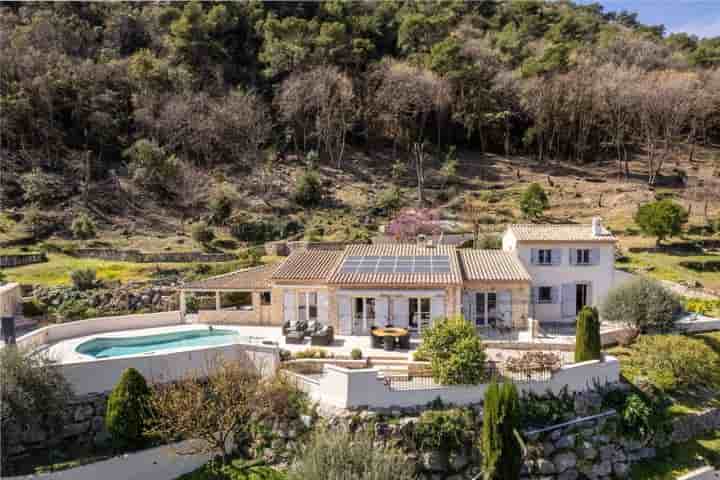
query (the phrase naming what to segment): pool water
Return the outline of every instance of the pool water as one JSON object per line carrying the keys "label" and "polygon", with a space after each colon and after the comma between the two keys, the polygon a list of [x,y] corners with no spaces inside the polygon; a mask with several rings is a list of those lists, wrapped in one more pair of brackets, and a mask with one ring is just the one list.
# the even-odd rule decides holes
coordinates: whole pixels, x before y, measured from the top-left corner
{"label": "pool water", "polygon": [[106,358],[129,355],[145,354],[159,351],[180,349],[192,347],[207,347],[224,345],[242,341],[250,341],[250,338],[241,336],[235,330],[210,329],[206,330],[188,330],[152,335],[132,337],[100,337],[82,343],[76,347],[76,352],[98,358]]}

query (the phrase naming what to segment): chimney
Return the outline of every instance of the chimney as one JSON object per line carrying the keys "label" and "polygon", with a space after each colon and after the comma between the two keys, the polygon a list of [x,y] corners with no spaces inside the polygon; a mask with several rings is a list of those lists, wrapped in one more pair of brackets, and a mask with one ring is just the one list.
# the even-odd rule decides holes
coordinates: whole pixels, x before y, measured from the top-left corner
{"label": "chimney", "polygon": [[434,248],[434,246],[435,246],[432,238],[429,238],[426,242],[426,248]]}
{"label": "chimney", "polygon": [[592,222],[592,232],[593,236],[602,236],[603,234],[602,220],[601,217],[593,217]]}
{"label": "chimney", "polygon": [[416,238],[416,242],[419,246],[420,245],[424,244],[426,240],[426,236],[423,234],[418,234]]}

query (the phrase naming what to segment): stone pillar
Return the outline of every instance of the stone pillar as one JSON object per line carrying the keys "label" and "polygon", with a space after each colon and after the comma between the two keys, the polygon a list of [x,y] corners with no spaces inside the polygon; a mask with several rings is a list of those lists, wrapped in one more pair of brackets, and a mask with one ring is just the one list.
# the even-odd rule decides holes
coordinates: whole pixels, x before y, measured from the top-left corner
{"label": "stone pillar", "polygon": [[216,295],[215,296],[216,310],[221,310],[221,293],[220,291],[216,291],[215,293]]}

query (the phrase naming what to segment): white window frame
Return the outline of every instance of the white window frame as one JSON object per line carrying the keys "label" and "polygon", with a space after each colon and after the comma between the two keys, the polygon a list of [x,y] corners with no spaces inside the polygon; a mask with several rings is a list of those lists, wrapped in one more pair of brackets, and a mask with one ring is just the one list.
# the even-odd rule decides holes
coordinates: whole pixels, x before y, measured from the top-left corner
{"label": "white window frame", "polygon": [[[486,326],[490,324],[490,316],[489,299],[490,295],[494,295],[495,299],[494,318],[496,324],[498,320],[498,306],[499,294],[495,291],[485,291],[481,292],[475,292],[475,326]],[[484,298],[483,305],[484,308],[482,313],[478,311],[478,299],[481,294]],[[482,323],[478,321],[482,319]]]}
{"label": "white window frame", "polygon": [[[408,329],[412,331],[420,331],[422,327],[422,301],[427,300],[428,309],[427,313],[429,320],[432,313],[432,296],[414,296],[407,298],[408,304]],[[410,324],[412,316],[410,309],[410,304],[412,300],[417,300],[418,312],[420,316],[415,327]]]}
{"label": "white window frame", "polygon": [[552,249],[537,249],[537,265],[553,265]]}
{"label": "white window frame", "polygon": [[[555,287],[549,286],[538,286],[537,289],[537,304],[553,304],[553,288]],[[549,293],[548,297],[545,300],[541,294],[542,290],[546,288]]]}
{"label": "white window frame", "polygon": [[575,249],[575,264],[584,266],[585,265],[591,265],[592,261],[591,257],[592,253],[591,249],[587,248],[580,249]]}
{"label": "white window frame", "polygon": [[[363,305],[362,314],[363,330],[368,331],[370,326],[367,320],[371,320],[373,325],[377,319],[377,298],[372,296],[353,296],[352,299],[352,306],[351,304],[353,323],[357,316],[357,300],[361,300]],[[373,316],[371,317],[368,316],[368,301],[372,299],[373,309]]]}

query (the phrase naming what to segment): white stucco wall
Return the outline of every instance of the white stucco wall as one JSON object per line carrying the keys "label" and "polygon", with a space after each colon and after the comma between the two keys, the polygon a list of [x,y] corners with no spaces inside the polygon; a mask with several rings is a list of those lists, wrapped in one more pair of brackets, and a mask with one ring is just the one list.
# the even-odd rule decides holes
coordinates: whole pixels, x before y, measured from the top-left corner
{"label": "white stucco wall", "polygon": [[[614,278],[614,245],[610,243],[598,242],[560,242],[556,243],[544,242],[516,242],[512,233],[506,233],[503,238],[503,248],[508,251],[514,251],[527,270],[532,279],[532,287],[549,286],[555,287],[560,290],[557,303],[547,304],[530,304],[530,315],[541,321],[557,322],[562,321],[573,322],[576,316],[563,316],[562,307],[562,284],[587,282],[592,285],[591,292],[590,305],[597,306],[601,304],[613,284]],[[537,265],[531,263],[531,250],[540,248],[549,249],[560,249],[562,253],[560,265]],[[584,248],[595,248],[599,250],[599,261],[597,265],[575,265],[570,263],[570,249],[581,249]]]}
{"label": "white stucco wall", "polygon": [[104,317],[69,322],[40,328],[18,338],[16,344],[21,348],[29,350],[70,338],[79,337],[100,333],[167,326],[181,324],[182,320],[179,311]]}
{"label": "white stucco wall", "polygon": [[4,285],[0,285],[0,316],[14,316],[20,313],[21,297],[21,291],[19,283],[9,283]]}
{"label": "white stucco wall", "polygon": [[59,364],[55,366],[67,379],[76,395],[109,391],[114,387],[122,374],[128,368],[136,368],[149,383],[166,383],[191,376],[204,377],[222,361],[249,361],[265,374],[274,373],[279,364],[279,355],[277,347],[245,344],[233,344],[224,346],[167,353],[162,353]]}
{"label": "white stucco wall", "polygon": [[[481,402],[488,385],[484,384],[473,386],[445,386],[404,391],[392,390],[379,379],[377,369],[348,369],[333,365],[325,365],[325,375],[317,382],[305,382],[304,389],[313,400],[333,407],[346,408],[365,406],[372,408],[409,407],[427,404],[439,397],[443,402],[458,405],[467,405]],[[516,383],[521,392],[531,391],[540,394],[550,391],[557,393],[566,386],[570,392],[584,391],[598,384],[614,383],[619,381],[620,367],[618,359],[607,355],[603,361],[590,361],[564,366],[547,381],[523,383]]]}

